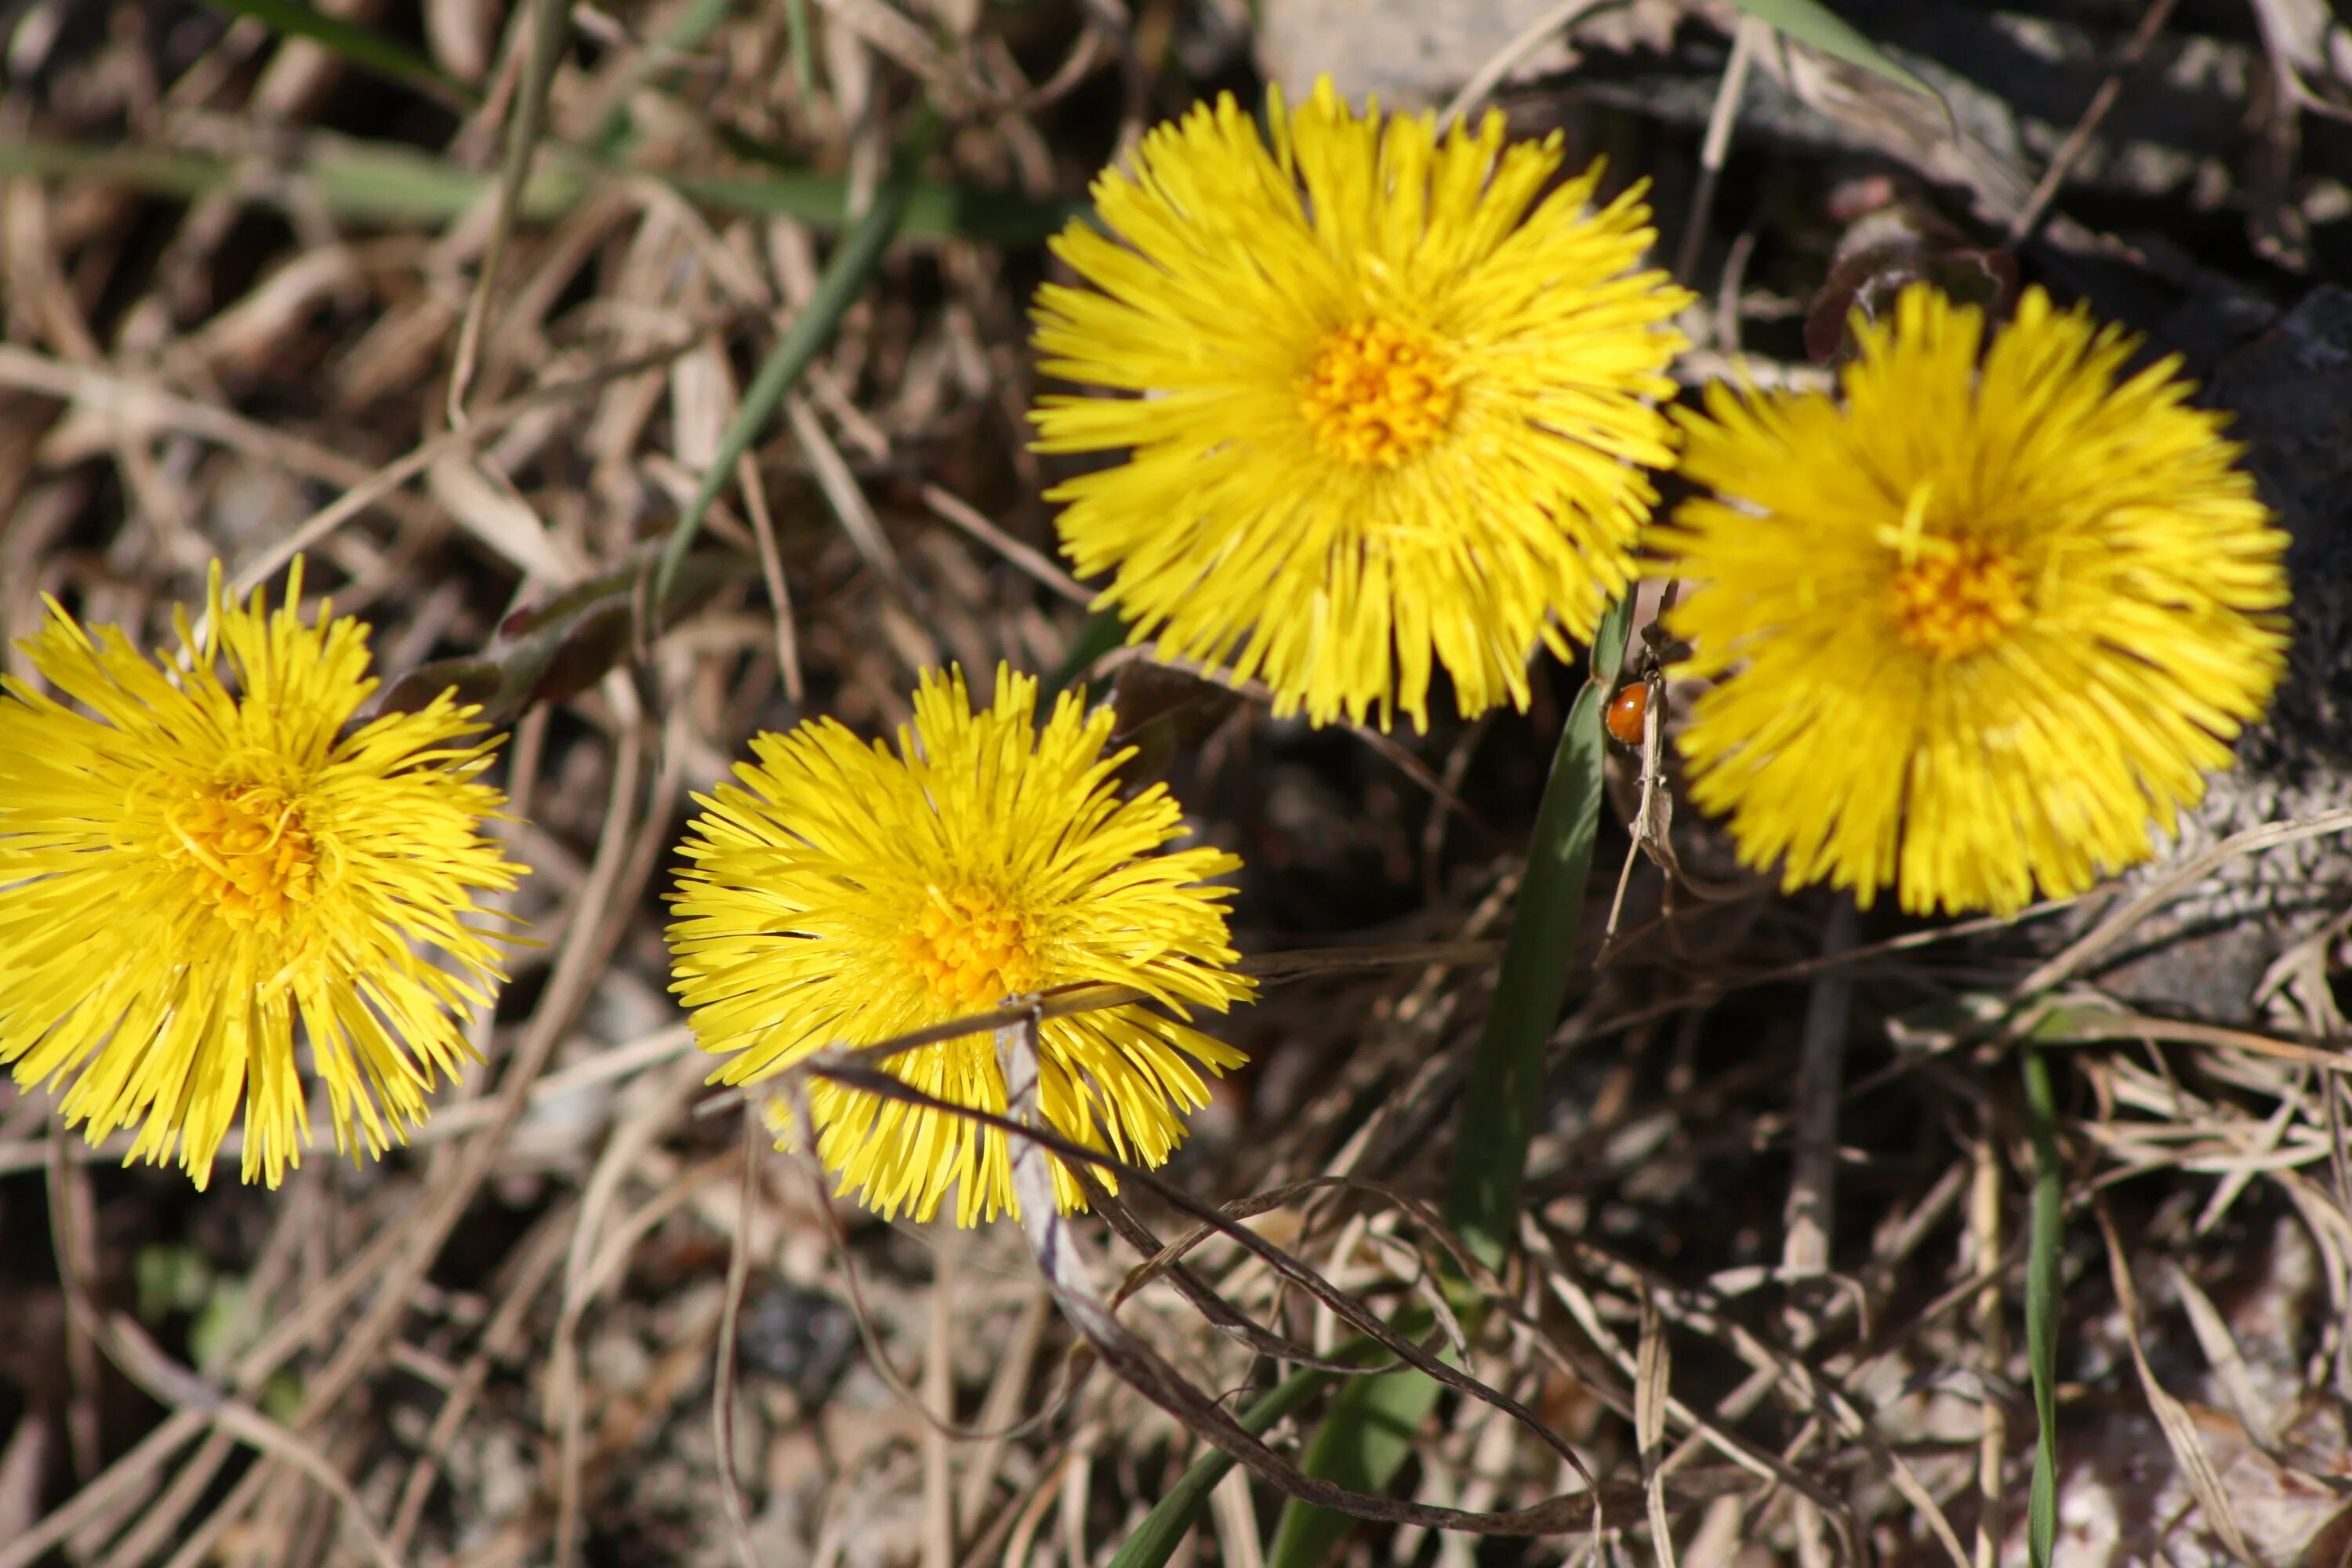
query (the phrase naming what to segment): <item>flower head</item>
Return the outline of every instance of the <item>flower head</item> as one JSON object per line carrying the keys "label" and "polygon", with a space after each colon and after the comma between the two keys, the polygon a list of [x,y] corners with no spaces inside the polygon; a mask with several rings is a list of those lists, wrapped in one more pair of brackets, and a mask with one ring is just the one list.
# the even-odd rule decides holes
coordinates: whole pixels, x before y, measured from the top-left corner
{"label": "flower head", "polygon": [[1440,137],[1431,116],[1353,114],[1325,81],[1296,110],[1270,92],[1271,146],[1229,95],[1145,136],[1129,173],[1107,171],[1093,188],[1107,235],[1073,224],[1053,249],[1088,286],[1042,289],[1034,337],[1047,374],[1133,396],[1045,396],[1034,415],[1042,452],[1133,451],[1128,461],[1058,486],[1064,550],[1082,573],[1114,573],[1104,597],[1164,653],[1216,662],[1272,687],[1276,712],[1357,720],[1401,707],[1423,728],[1433,662],[1446,668],[1465,714],[1528,700],[1527,661],[1538,647],[1585,637],[1633,573],[1632,543],[1655,497],[1639,465],[1671,462],[1670,425],[1647,401],[1673,391],[1663,372],[1683,342],[1664,323],[1689,297],[1637,265],[1653,237],[1639,187],[1592,211],[1600,166],[1546,192],[1563,158],[1559,139],[1507,146],[1500,113]]}
{"label": "flower head", "polygon": [[[995,1007],[1006,998],[1088,981],[1128,986],[1183,1016],[1189,1005],[1221,1011],[1251,990],[1230,964],[1223,889],[1201,883],[1238,868],[1234,857],[1204,847],[1159,852],[1181,832],[1179,805],[1158,784],[1122,801],[1112,773],[1127,753],[1103,754],[1113,716],[1063,694],[1041,728],[1035,721],[1037,681],[1000,668],[993,708],[973,711],[961,670],[925,676],[895,753],[826,719],[753,739],[754,761],[707,799],[681,849],[690,862],[675,898],[677,982],[704,1049],[734,1054],[715,1078],[734,1084],[764,1078],[827,1045],[864,1045]],[[1181,1111],[1206,1102],[1197,1063],[1215,1072],[1242,1062],[1240,1052],[1132,1003],[1048,1019],[1041,1026],[1039,1110],[1056,1131],[1078,1143],[1157,1166],[1184,1134]],[[929,1109],[820,1081],[810,1088],[819,1158],[874,1209],[929,1219],[952,1184],[959,1224],[1014,1208],[1006,1135]],[[1007,1093],[991,1037],[983,1033],[918,1048],[890,1058],[887,1070],[934,1098],[1003,1114]],[[1065,1209],[1083,1206],[1083,1189],[1055,1163],[1056,1194]]]}
{"label": "flower head", "polygon": [[1891,321],[1860,326],[1861,358],[1843,371],[1843,395],[1709,392],[1706,415],[1689,414],[1684,470],[1720,497],[1690,500],[1654,536],[1656,574],[1685,579],[1667,626],[1694,647],[1689,672],[1724,679],[1696,700],[1680,739],[1698,805],[1723,814],[1749,864],[1783,860],[1789,887],[1825,878],[1867,901],[1890,882],[1906,910],[2017,910],[2034,894],[2070,895],[2153,852],[2152,826],[2169,835],[2244,723],[2260,714],[2284,665],[2284,542],[2222,435],[2222,416],[2193,408],[2173,361],[2126,374],[2134,342],[2031,289],[1984,353],[1982,312],[1917,287],[1901,295]]}
{"label": "flower head", "polygon": [[491,939],[466,923],[476,891],[509,889],[520,873],[478,829],[503,798],[477,776],[490,764],[492,742],[446,695],[420,711],[385,715],[344,732],[373,688],[364,630],[353,618],[302,620],[299,561],[279,609],[225,600],[215,563],[203,637],[177,613],[178,653],[143,658],[118,627],[82,628],[52,601],[48,624],[22,645],[40,676],[79,710],[12,679],[0,689],[0,1055],[24,1086],[71,1079],[61,1110],[94,1143],[120,1126],[141,1123],[130,1157],[159,1163],[173,1152],[202,1188],[232,1119],[245,1105],[242,1179],[276,1184],[299,1159],[310,1124],[294,1032],[298,1017],[328,1093],[339,1151],[356,1139],[373,1155],[425,1116],[425,1092],[470,1052],[452,1016],[480,1006],[498,974]]}

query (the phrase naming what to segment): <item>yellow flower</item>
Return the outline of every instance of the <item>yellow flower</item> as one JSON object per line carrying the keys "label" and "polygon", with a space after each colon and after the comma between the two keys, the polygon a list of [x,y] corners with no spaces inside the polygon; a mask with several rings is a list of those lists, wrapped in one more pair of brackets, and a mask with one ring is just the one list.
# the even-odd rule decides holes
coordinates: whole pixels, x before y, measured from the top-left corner
{"label": "yellow flower", "polygon": [[1660,553],[1652,574],[1685,580],[1667,626],[1694,647],[1689,672],[1724,679],[1696,700],[1680,741],[1700,807],[1725,814],[1744,858],[1759,868],[1780,858],[1789,888],[1824,879],[1868,901],[1892,882],[1906,910],[2016,910],[2034,894],[2069,895],[2154,852],[2151,826],[2169,836],[2244,723],[2260,715],[2284,665],[2284,542],[2222,435],[2224,416],[2193,408],[2171,360],[2126,374],[2134,342],[2030,289],[1980,362],[1982,313],[1915,287],[1887,321],[1860,327],[1861,358],[1843,372],[1843,403],[1823,395],[1709,392],[1706,415],[1687,415],[1685,471],[1722,499],[1687,501],[1651,539]]}
{"label": "yellow flower", "polygon": [[[671,935],[680,992],[704,1050],[735,1054],[713,1079],[735,1084],[766,1078],[826,1045],[863,1045],[998,1006],[1005,998],[1093,980],[1131,987],[1183,1016],[1188,1005],[1222,1011],[1252,985],[1231,973],[1223,888],[1199,884],[1238,868],[1234,858],[1205,847],[1155,853],[1182,832],[1178,804],[1159,784],[1121,801],[1112,770],[1128,752],[1102,755],[1113,718],[1108,707],[1087,718],[1070,693],[1036,726],[1037,681],[999,668],[994,708],[974,713],[961,670],[924,677],[895,754],[827,719],[752,741],[756,762],[735,768],[742,787],[721,784],[688,835]],[[1136,1003],[1046,1020],[1041,1029],[1039,1108],[1055,1129],[1078,1143],[1159,1165],[1185,1131],[1180,1112],[1207,1100],[1194,1061],[1216,1072],[1244,1060],[1241,1053]],[[960,1225],[1015,1209],[1006,1135],[944,1113],[817,1081],[810,1089],[819,1158],[879,1213],[929,1219],[952,1183]],[[919,1047],[890,1059],[887,1071],[937,1098],[1003,1114],[1006,1089],[989,1035]],[[1055,1162],[1056,1194],[1064,1209],[1084,1206],[1083,1191]]]}
{"label": "yellow flower", "polygon": [[11,679],[0,692],[0,1054],[23,1087],[72,1079],[60,1109],[95,1143],[118,1127],[142,1122],[129,1158],[160,1163],[174,1152],[200,1189],[241,1100],[246,1107],[241,1176],[277,1186],[309,1137],[309,1115],[294,1037],[298,1016],[328,1093],[339,1152],[357,1139],[374,1155],[425,1115],[425,1092],[470,1052],[451,1015],[481,1006],[498,973],[491,942],[465,922],[477,890],[510,889],[520,873],[477,828],[503,798],[479,780],[494,745],[446,695],[417,713],[386,715],[344,732],[373,688],[364,630],[353,618],[301,620],[299,561],[280,610],[225,601],[215,563],[203,639],[175,613],[180,650],[148,660],[116,626],[86,631],[52,601],[50,621],[23,646],[42,679],[84,712]]}
{"label": "yellow flower", "polygon": [[1432,116],[1353,114],[1325,81],[1295,110],[1269,93],[1272,148],[1230,95],[1144,137],[1131,174],[1109,170],[1093,186],[1098,215],[1117,238],[1073,224],[1052,248],[1090,288],[1046,286],[1037,297],[1034,342],[1047,374],[1135,396],[1044,396],[1033,416],[1045,453],[1133,449],[1129,459],[1058,486],[1064,550],[1082,574],[1115,573],[1101,599],[1133,621],[1132,637],[1268,683],[1276,712],[1388,721],[1399,706],[1424,729],[1433,661],[1446,668],[1464,714],[1528,700],[1529,656],[1586,637],[1633,573],[1632,545],[1656,497],[1640,466],[1671,462],[1671,426],[1647,401],[1673,392],[1663,373],[1684,342],[1664,324],[1690,297],[1637,265],[1653,239],[1639,185],[1594,212],[1600,165],[1545,193],[1562,160],[1559,137],[1507,147],[1500,113],[1439,139]]}

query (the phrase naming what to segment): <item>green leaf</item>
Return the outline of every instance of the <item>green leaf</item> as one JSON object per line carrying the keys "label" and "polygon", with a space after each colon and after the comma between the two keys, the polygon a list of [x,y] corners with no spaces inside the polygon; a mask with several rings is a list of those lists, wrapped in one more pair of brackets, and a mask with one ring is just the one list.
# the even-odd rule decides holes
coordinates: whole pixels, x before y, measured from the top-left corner
{"label": "green leaf", "polygon": [[860,296],[898,228],[929,136],[928,124],[898,158],[875,193],[869,208],[835,248],[808,301],[779,340],[748,389],[693,497],[667,541],[655,581],[664,594],[692,545],[710,504],[733,479],[738,460],[772,419],[785,396],[835,334],[845,313]]}
{"label": "green leaf", "polygon": [[1817,0],[1732,0],[1740,10],[1822,53],[1856,66],[1932,98],[1943,108],[1948,122],[1952,119],[1949,106],[1933,87],[1892,58],[1868,37]]}
{"label": "green leaf", "polygon": [[429,58],[373,29],[322,13],[298,0],[206,0],[217,10],[255,21],[282,36],[310,40],[362,69],[416,89],[442,102],[466,110],[478,106],[479,97],[473,89],[445,72]]}
{"label": "green leaf", "polygon": [[458,704],[478,706],[481,723],[504,727],[533,704],[559,702],[590,686],[667,626],[700,606],[722,588],[757,572],[753,563],[736,552],[713,550],[691,554],[652,615],[641,594],[643,563],[628,565],[579,584],[546,604],[516,612],[502,623],[491,645],[480,654],[432,661],[391,680],[366,716],[420,710],[446,691]]}
{"label": "green leaf", "polygon": [[[1234,1467],[1236,1460],[1222,1450],[1212,1448],[1194,1461],[1110,1559],[1109,1568],[1162,1568],[1219,1482]],[[1335,1374],[1312,1366],[1296,1371],[1238,1416],[1239,1424],[1254,1435],[1261,1435],[1332,1381]]]}
{"label": "green leaf", "polygon": [[1459,1112],[1444,1208],[1449,1220],[1481,1261],[1499,1268],[1516,1233],[1526,1158],[1540,1103],[1547,1051],[1570,978],[1570,952],[1578,931],[1603,801],[1604,711],[1613,694],[1631,614],[1630,595],[1604,615],[1592,647],[1592,673],[1576,698],[1561,732],[1541,804],[1486,1029],[1480,1041]]}
{"label": "green leaf", "polygon": [[[1412,1453],[1416,1436],[1444,1392],[1441,1384],[1420,1372],[1410,1369],[1351,1380],[1339,1392],[1306,1454],[1301,1467],[1307,1474],[1361,1491],[1381,1492],[1391,1483]],[[1283,1507],[1266,1559],[1267,1568],[1310,1568],[1325,1561],[1355,1525],[1354,1519],[1333,1510],[1291,1501]],[[1400,1315],[1396,1326],[1402,1333],[1424,1333],[1434,1319],[1425,1309]]]}
{"label": "green leaf", "polygon": [[190,1364],[202,1375],[217,1378],[229,1372],[236,1356],[254,1340],[258,1326],[247,1312],[247,1281],[242,1277],[228,1277],[219,1279],[196,1310],[187,1334]]}
{"label": "green leaf", "polygon": [[[1526,1157],[1540,1106],[1548,1047],[1568,985],[1603,802],[1604,711],[1613,694],[1631,617],[1631,595],[1612,605],[1595,632],[1590,673],[1563,725],[1541,804],[1487,1022],[1475,1053],[1458,1118],[1445,1203],[1446,1220],[1481,1262],[1499,1268],[1508,1253],[1524,1190]],[[1385,1490],[1410,1455],[1413,1436],[1439,1398],[1440,1385],[1418,1372],[1404,1371],[1351,1384],[1334,1403],[1306,1457],[1306,1473],[1367,1491]],[[1353,1523],[1344,1515],[1294,1501],[1285,1505],[1266,1568],[1315,1568],[1337,1547]],[[1466,1332],[1475,1334],[1483,1303],[1465,1299],[1455,1308]]]}
{"label": "green leaf", "polygon": [[265,1382],[257,1402],[263,1414],[282,1425],[291,1426],[296,1423],[304,1406],[305,1388],[300,1377],[292,1371],[281,1369],[270,1374]]}
{"label": "green leaf", "polygon": [[2034,1163],[2026,1277],[2026,1331],[2032,1391],[2038,1424],[2027,1515],[2029,1557],[2033,1568],[2048,1568],[2053,1560],[2056,1504],[2055,1355],[2058,1328],[2060,1268],[2063,1245],[2063,1177],[2055,1139],[2055,1101],[2046,1054],[2041,1046],[2028,1041],[2020,1047]]}
{"label": "green leaf", "polygon": [[198,1310],[214,1288],[215,1277],[206,1256],[194,1247],[150,1245],[140,1247],[133,1256],[134,1310],[141,1321],[153,1327],[171,1314]]}

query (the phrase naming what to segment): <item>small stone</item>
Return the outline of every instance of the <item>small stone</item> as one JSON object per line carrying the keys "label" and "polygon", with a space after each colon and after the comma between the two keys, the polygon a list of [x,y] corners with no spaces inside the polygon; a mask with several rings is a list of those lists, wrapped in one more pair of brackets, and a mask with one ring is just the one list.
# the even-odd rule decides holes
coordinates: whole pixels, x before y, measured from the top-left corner
{"label": "small stone", "polygon": [[744,1304],[739,1334],[739,1352],[746,1376],[761,1375],[786,1384],[807,1408],[822,1403],[859,1348],[856,1323],[848,1308],[832,1296],[772,1280],[758,1289]]}
{"label": "small stone", "polygon": [[[1319,75],[1328,74],[1340,95],[1352,100],[1375,93],[1389,107],[1417,108],[1440,104],[1525,28],[1556,7],[1553,0],[1490,0],[1475,5],[1399,5],[1385,0],[1264,0],[1259,9],[1258,54],[1264,73],[1294,97],[1307,93]],[[1554,42],[1528,56],[1520,70],[1530,73],[1559,69],[1573,57]]]}

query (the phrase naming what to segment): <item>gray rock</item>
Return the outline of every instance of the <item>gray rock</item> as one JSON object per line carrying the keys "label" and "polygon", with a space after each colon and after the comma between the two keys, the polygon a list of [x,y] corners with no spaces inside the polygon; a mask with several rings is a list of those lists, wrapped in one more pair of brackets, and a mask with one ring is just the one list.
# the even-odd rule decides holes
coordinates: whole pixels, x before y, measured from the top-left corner
{"label": "gray rock", "polygon": [[[1305,95],[1319,75],[1329,74],[1340,93],[1355,100],[1370,94],[1400,108],[1438,104],[1518,32],[1550,7],[1551,0],[1501,0],[1481,5],[1398,5],[1381,0],[1266,0],[1260,9],[1258,57],[1265,75],[1293,95]],[[1555,47],[1535,68],[1556,69],[1564,62]]]}
{"label": "gray rock", "polygon": [[[2294,594],[2289,667],[2267,719],[2241,738],[2236,768],[2215,778],[2175,848],[2126,879],[2135,891],[2232,834],[2268,824],[2299,821],[2352,805],[2352,291],[2323,285],[2253,338],[2223,354],[2207,379],[2207,397],[2238,415],[2233,435],[2247,445],[2247,464],[2293,539],[2288,562]],[[2143,925],[2096,979],[2130,1000],[2175,1006],[2215,1021],[2247,1021],[2259,1015],[2254,995],[2272,963],[2352,903],[2352,844],[2341,836],[2305,839],[2223,863]],[[2078,929],[2097,912],[2087,909],[2062,929]]]}

